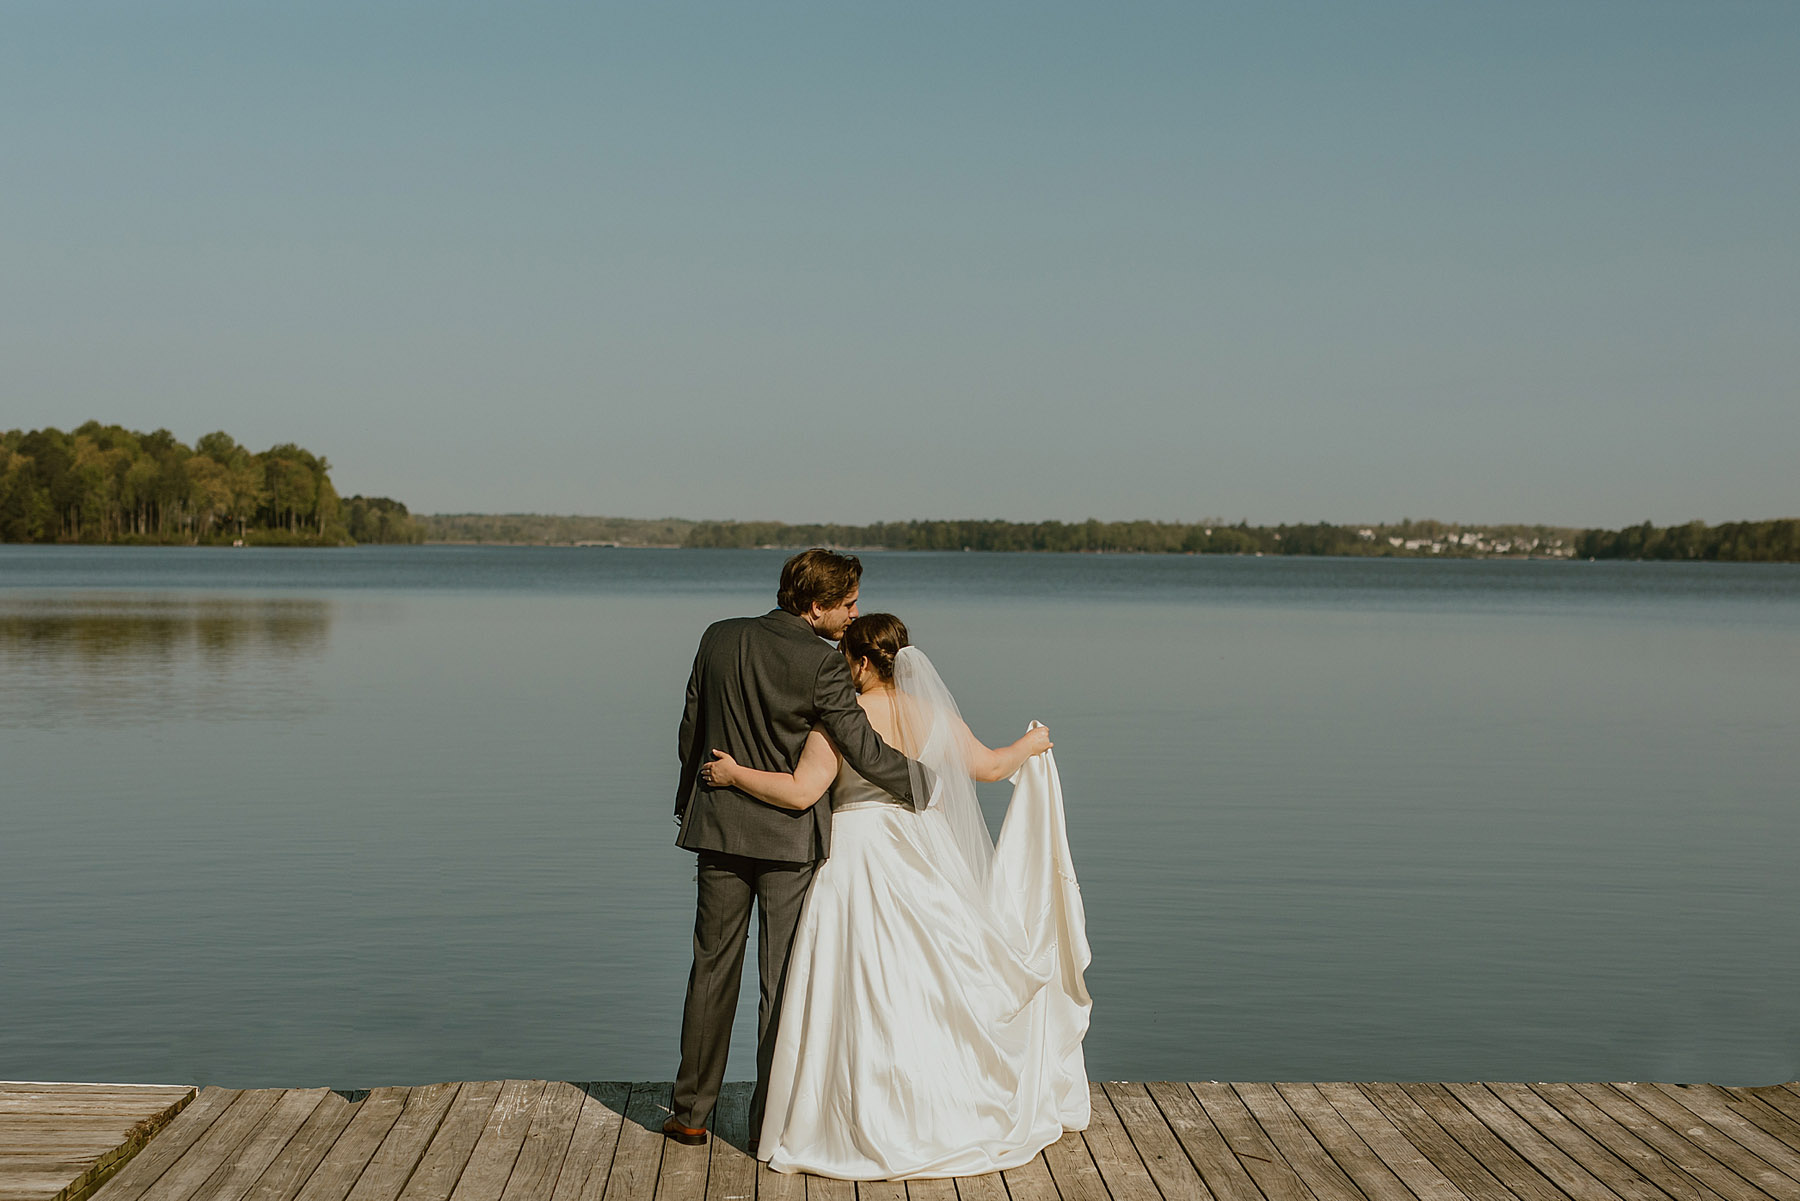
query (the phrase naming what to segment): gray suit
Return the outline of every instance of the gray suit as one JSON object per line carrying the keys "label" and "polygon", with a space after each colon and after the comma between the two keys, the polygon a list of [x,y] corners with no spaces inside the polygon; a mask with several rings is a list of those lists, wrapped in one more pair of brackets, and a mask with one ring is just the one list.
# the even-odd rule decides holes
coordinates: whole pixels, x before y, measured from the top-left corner
{"label": "gray suit", "polygon": [[815,866],[829,854],[830,809],[824,801],[800,812],[770,806],[736,790],[708,787],[697,775],[713,749],[724,750],[746,768],[791,773],[812,727],[822,727],[854,769],[896,797],[912,804],[909,761],[875,735],[858,703],[843,656],[799,617],[778,609],[761,617],[723,620],[705,630],[690,677],[678,744],[682,767],[674,811],[681,822],[677,843],[699,854],[694,956],[683,1015],[680,1068],[674,1090],[673,1116],[682,1126],[706,1126],[723,1080],[752,904],[759,909],[760,1002],[756,1085],[749,1116],[751,1138],[759,1135],[789,947]]}

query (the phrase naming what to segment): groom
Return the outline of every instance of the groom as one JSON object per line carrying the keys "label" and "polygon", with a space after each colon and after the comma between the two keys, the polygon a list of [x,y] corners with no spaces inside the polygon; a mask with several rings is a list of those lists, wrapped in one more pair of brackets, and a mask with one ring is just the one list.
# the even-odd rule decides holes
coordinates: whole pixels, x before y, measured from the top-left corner
{"label": "groom", "polygon": [[698,853],[696,924],[681,1035],[681,1060],[665,1135],[684,1144],[705,1143],[708,1123],[723,1080],[752,906],[758,909],[760,985],[756,1084],[748,1117],[752,1152],[761,1129],[787,957],[815,866],[829,855],[830,805],[795,811],[770,806],[729,788],[712,788],[698,774],[714,749],[724,750],[746,767],[775,772],[794,771],[810,729],[821,725],[853,769],[909,805],[913,803],[908,760],[876,736],[858,704],[846,662],[825,639],[837,640],[857,614],[861,567],[858,558],[816,548],[791,557],[782,569],[777,609],[761,617],[721,620],[704,631],[690,677],[679,738],[681,769],[675,808],[680,827],[677,844]]}

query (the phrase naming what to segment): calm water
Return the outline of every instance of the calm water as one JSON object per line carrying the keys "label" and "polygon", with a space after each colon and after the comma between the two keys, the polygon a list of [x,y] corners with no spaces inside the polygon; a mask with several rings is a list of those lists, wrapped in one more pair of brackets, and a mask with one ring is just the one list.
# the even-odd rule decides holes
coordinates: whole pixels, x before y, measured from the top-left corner
{"label": "calm water", "polygon": [[[999,742],[1039,717],[1054,730],[1095,953],[1090,1068],[1096,1078],[1785,1080],[1800,1077],[1800,749],[1800,568],[1771,566],[873,554],[865,557],[864,608],[899,611],[942,669],[978,733]],[[781,554],[478,548],[247,552],[0,547],[0,1078],[354,1086],[505,1077],[671,1079],[691,917],[692,860],[671,843],[675,727],[696,636],[710,619],[768,609]],[[731,1076],[751,1075],[749,995]]]}

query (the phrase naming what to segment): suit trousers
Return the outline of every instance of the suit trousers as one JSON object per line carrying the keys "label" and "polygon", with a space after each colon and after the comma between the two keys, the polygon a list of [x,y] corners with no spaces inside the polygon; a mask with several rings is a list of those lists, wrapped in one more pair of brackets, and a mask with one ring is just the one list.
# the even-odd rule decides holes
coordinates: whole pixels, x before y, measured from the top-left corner
{"label": "suit trousers", "polygon": [[749,1138],[758,1138],[768,1091],[768,1075],[778,1024],[788,956],[816,863],[772,861],[701,849],[698,853],[697,900],[692,966],[685,1001],[681,1034],[681,1061],[673,1093],[672,1117],[683,1126],[707,1127],[724,1079],[753,902],[758,912],[760,987],[757,1048],[757,1077],[749,1114]]}

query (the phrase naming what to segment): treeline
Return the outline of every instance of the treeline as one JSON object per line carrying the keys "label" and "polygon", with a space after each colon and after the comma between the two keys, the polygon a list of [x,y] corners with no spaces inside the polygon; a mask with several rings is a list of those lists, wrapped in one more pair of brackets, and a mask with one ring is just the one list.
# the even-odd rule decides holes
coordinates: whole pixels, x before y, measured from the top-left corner
{"label": "treeline", "polygon": [[1376,525],[1120,522],[915,521],[853,525],[504,514],[412,515],[404,504],[386,497],[338,497],[326,459],[290,442],[253,453],[224,432],[207,433],[190,448],[162,429],[147,434],[90,421],[68,434],[54,428],[0,433],[0,542],[298,545],[445,542],[729,548],[831,546],[904,550],[1445,557],[1532,556],[1567,558],[1800,562],[1800,519],[1658,527],[1650,523],[1614,530],[1515,525],[1475,526],[1412,520]]}
{"label": "treeline", "polygon": [[428,540],[426,524],[409,512],[407,506],[399,501],[383,497],[365,497],[357,495],[344,502],[346,529],[351,541],[361,544],[420,544]]}
{"label": "treeline", "polygon": [[675,518],[650,520],[593,516],[567,516],[532,514],[433,514],[418,517],[430,542],[530,545],[564,545],[589,544],[640,547],[678,547],[684,545],[694,522]]}
{"label": "treeline", "polygon": [[133,544],[341,545],[353,542],[421,542],[425,534],[403,505],[386,498],[340,498],[330,480],[328,460],[290,442],[254,454],[223,431],[206,434],[190,448],[164,429],[143,433],[90,421],[68,434],[54,428],[0,433],[0,541]]}
{"label": "treeline", "polygon": [[1628,559],[1760,562],[1800,562],[1800,519],[1783,519],[1771,521],[1726,523],[1710,527],[1700,522],[1660,528],[1648,523],[1615,531],[1589,530],[1582,533],[1576,544],[1578,555],[1599,559]]}
{"label": "treeline", "polygon": [[1341,526],[1328,523],[1260,526],[1238,523],[1085,522],[917,521],[863,525],[750,522],[700,522],[689,531],[684,545],[692,547],[797,547],[815,545],[913,550],[940,550],[1437,557],[1533,556],[1558,558],[1697,560],[1800,562],[1800,518],[1706,526],[1699,522],[1659,529],[1648,523],[1615,531],[1533,525],[1466,525],[1414,520],[1370,526]]}
{"label": "treeline", "polygon": [[734,547],[827,545],[892,549],[1117,553],[1169,553],[1373,556],[1393,555],[1554,554],[1566,557],[1576,531],[1557,527],[1493,526],[1468,528],[1427,521],[1356,527],[1325,523],[1264,526],[1225,523],[1105,522],[1101,521],[1020,523],[984,520],[956,520],[852,525],[745,522],[702,522],[688,532],[687,547]]}

